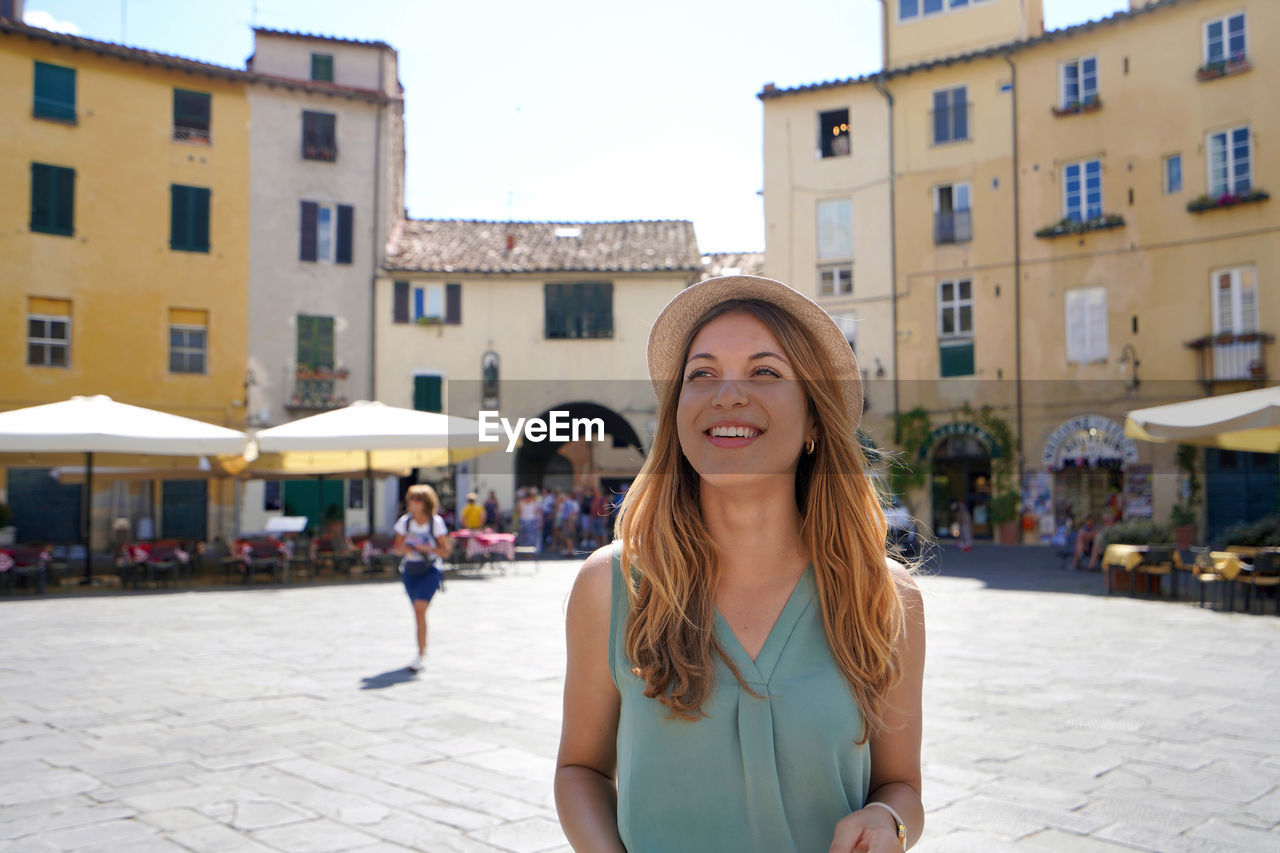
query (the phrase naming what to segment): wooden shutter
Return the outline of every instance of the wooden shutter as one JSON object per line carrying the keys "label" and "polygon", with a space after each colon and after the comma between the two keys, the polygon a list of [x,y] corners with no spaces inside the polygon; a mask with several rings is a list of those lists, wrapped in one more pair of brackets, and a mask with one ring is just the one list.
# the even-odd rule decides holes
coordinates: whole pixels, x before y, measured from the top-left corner
{"label": "wooden shutter", "polygon": [[35,116],[74,122],[76,118],[76,69],[36,62],[34,72],[34,93],[33,112]]}
{"label": "wooden shutter", "polygon": [[51,169],[53,180],[54,217],[53,222],[55,229],[62,233],[70,235],[73,231],[74,186],[75,176],[74,170],[59,167],[55,167]]}
{"label": "wooden shutter", "polygon": [[315,322],[318,318],[306,315],[297,315],[297,322],[296,326],[297,340],[296,360],[299,368],[312,368],[316,366],[314,353],[315,349]]}
{"label": "wooden shutter", "polygon": [[458,283],[449,283],[445,285],[445,315],[444,322],[447,324],[461,324],[461,285]]}
{"label": "wooden shutter", "polygon": [[333,368],[335,361],[335,345],[334,336],[335,322],[333,317],[316,317],[316,366],[324,368]]}
{"label": "wooden shutter", "polygon": [[1065,314],[1066,358],[1068,363],[1081,363],[1087,361],[1088,351],[1088,339],[1086,297],[1082,290],[1068,290],[1065,295]]}
{"label": "wooden shutter", "polygon": [[419,411],[442,412],[442,377],[437,375],[423,376],[414,376],[414,394],[413,399],[414,409]]}
{"label": "wooden shutter", "polygon": [[393,323],[410,323],[409,304],[409,281],[395,281],[393,296]]}
{"label": "wooden shutter", "polygon": [[352,264],[354,207],[349,205],[337,205],[337,241],[335,263]]}
{"label": "wooden shutter", "polygon": [[190,248],[197,251],[208,252],[210,248],[210,214],[211,192],[210,188],[189,188],[188,194],[191,206],[190,223]]}
{"label": "wooden shutter", "polygon": [[307,261],[317,261],[317,226],[318,206],[315,202],[301,201],[300,255],[300,260]]}
{"label": "wooden shutter", "polygon": [[1104,361],[1107,356],[1107,340],[1108,334],[1106,290],[1100,287],[1087,290],[1086,317],[1088,340],[1088,353],[1090,361]]}
{"label": "wooden shutter", "polygon": [[171,188],[171,234],[170,245],[172,250],[185,249],[187,236],[189,232],[189,213],[186,201],[186,188],[175,184]]}

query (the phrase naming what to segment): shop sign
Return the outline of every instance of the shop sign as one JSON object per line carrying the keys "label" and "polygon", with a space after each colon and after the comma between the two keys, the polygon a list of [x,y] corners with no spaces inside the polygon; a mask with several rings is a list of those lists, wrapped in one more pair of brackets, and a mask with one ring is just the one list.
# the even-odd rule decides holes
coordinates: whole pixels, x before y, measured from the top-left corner
{"label": "shop sign", "polygon": [[1043,467],[1053,470],[1062,470],[1070,461],[1077,467],[1096,466],[1102,463],[1118,461],[1127,465],[1138,461],[1138,451],[1133,441],[1125,436],[1122,425],[1106,417],[1095,415],[1083,415],[1066,421],[1055,430],[1046,442],[1042,458]]}
{"label": "shop sign", "polygon": [[1002,456],[999,446],[991,434],[976,424],[965,422],[953,422],[933,430],[921,447],[920,458],[925,458],[928,452],[939,442],[949,437],[960,435],[972,437],[982,444],[991,458],[998,458]]}

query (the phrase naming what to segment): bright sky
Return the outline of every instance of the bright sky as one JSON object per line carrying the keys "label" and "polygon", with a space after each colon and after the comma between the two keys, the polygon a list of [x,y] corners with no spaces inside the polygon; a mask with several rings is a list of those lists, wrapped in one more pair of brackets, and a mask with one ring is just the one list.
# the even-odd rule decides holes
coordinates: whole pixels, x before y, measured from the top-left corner
{"label": "bright sky", "polygon": [[[251,25],[386,42],[400,53],[400,78],[406,90],[407,207],[414,218],[437,218],[590,221],[640,219],[692,219],[702,252],[763,250],[761,107],[756,95],[768,81],[786,87],[865,74],[880,67],[880,0],[649,0],[643,4],[604,0],[330,0],[27,0],[25,19],[33,24],[242,69],[252,50]],[[1045,0],[1045,28],[1055,29],[1128,9],[1128,0]]]}

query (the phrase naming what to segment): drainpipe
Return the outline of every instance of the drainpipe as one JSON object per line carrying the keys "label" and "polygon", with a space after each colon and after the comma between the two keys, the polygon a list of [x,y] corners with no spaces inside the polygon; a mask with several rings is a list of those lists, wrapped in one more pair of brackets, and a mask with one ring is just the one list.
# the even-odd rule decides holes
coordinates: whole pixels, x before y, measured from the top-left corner
{"label": "drainpipe", "polygon": [[[375,150],[373,185],[373,230],[371,258],[373,265],[371,276],[369,333],[369,351],[368,396],[371,401],[377,399],[376,382],[376,303],[378,274],[381,266],[380,223],[382,214],[381,209],[382,151],[381,143],[385,104],[385,54],[380,50],[378,67],[379,95],[375,116]],[[368,533],[371,538],[375,532],[376,518],[376,487],[369,464],[370,456],[366,453],[365,487],[368,519]]]}
{"label": "drainpipe", "polygon": [[1008,52],[1002,52],[1002,56],[1010,68],[1012,92],[1011,110],[1013,221],[1014,270],[1015,358],[1015,394],[1017,451],[1016,455],[1017,471],[1016,488],[1020,491],[1023,480],[1024,442],[1024,414],[1023,405],[1021,341],[1022,334],[1021,311],[1021,277],[1020,202],[1020,175],[1018,133],[1018,90],[1015,64]]}
{"label": "drainpipe", "polygon": [[875,88],[886,98],[888,110],[888,149],[889,165],[888,172],[891,286],[891,325],[892,343],[891,356],[893,391],[893,413],[895,420],[895,442],[897,438],[896,419],[900,412],[897,284],[896,233],[895,151],[894,120],[894,100],[886,85],[888,57],[889,17],[890,11],[887,0],[881,0],[882,10],[882,72],[875,80]]}

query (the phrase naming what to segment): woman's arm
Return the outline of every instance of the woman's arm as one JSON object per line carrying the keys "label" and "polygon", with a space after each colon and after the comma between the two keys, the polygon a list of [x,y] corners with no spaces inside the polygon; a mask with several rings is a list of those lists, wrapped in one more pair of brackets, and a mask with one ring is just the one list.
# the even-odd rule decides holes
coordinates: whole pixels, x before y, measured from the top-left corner
{"label": "woman's arm", "polygon": [[871,764],[868,805],[837,823],[831,852],[864,851],[871,853],[900,853],[903,847],[897,836],[897,822],[890,810],[869,804],[876,802],[889,806],[903,821],[907,849],[913,846],[923,834],[924,811],[921,799],[922,686],[925,655],[925,628],[923,602],[919,589],[906,571],[895,563],[893,569],[904,605],[905,628],[902,646],[902,680],[886,695],[885,728],[870,739],[870,758]]}
{"label": "woman's arm", "polygon": [[584,563],[568,600],[566,624],[568,662],[565,682],[562,730],[555,777],[555,798],[562,827],[575,852],[615,851],[626,853],[617,831],[615,780],[616,742],[620,700],[609,670],[609,640],[612,581],[611,546],[596,550]]}

